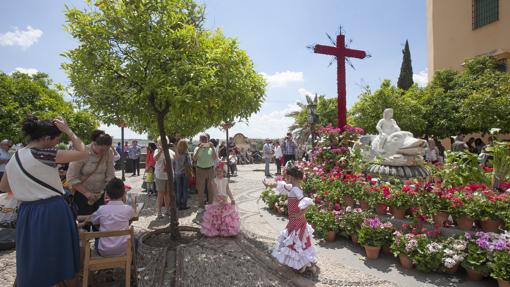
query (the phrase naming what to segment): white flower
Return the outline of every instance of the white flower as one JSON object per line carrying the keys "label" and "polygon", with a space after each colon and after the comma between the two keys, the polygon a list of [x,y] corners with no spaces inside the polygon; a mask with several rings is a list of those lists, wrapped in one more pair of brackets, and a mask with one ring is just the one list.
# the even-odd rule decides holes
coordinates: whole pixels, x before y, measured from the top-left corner
{"label": "white flower", "polygon": [[428,252],[435,253],[441,250],[441,245],[435,242],[433,242],[427,245],[427,249],[430,251]]}
{"label": "white flower", "polygon": [[490,134],[495,135],[493,134],[498,134],[501,130],[500,128],[492,128],[489,130]]}
{"label": "white flower", "polygon": [[444,258],[443,262],[445,267],[450,268],[454,267],[457,263],[453,258],[446,257],[448,258]]}
{"label": "white flower", "polygon": [[448,248],[444,250],[444,253],[448,256],[453,256],[455,253],[456,252]]}
{"label": "white flower", "polygon": [[352,211],[352,207],[350,206],[348,206],[345,211],[347,212],[351,212]]}
{"label": "white flower", "polygon": [[464,256],[460,255],[455,255],[451,258],[456,262],[460,262],[464,260]]}

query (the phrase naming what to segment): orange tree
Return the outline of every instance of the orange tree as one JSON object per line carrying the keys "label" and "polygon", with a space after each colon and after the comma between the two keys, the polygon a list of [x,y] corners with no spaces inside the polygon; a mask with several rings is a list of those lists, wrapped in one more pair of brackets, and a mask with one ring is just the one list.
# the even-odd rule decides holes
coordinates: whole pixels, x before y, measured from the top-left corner
{"label": "orange tree", "polygon": [[[70,78],[77,100],[98,114],[105,123],[117,124],[120,119],[136,131],[157,133],[161,136],[166,161],[170,162],[166,137],[167,131],[174,131],[188,136],[210,127],[239,118],[247,118],[253,113],[258,111],[264,98],[265,83],[262,77],[254,70],[252,61],[245,52],[239,48],[236,40],[225,37],[219,30],[209,31],[203,27],[204,9],[192,0],[109,0],[100,1],[88,0],[89,7],[83,10],[67,8],[65,13],[67,19],[66,30],[80,42],[77,47],[64,53],[68,61],[63,66]],[[179,237],[174,191],[172,186],[171,197],[171,218],[170,231],[173,237]],[[169,181],[173,181],[173,173],[168,170]]]}

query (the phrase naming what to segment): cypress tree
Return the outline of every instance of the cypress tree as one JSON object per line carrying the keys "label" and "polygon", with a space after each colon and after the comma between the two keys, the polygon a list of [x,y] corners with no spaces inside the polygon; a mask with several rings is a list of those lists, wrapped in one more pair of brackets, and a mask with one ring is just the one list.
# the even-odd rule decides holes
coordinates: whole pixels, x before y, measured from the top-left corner
{"label": "cypress tree", "polygon": [[404,90],[408,90],[413,84],[413,73],[411,59],[411,55],[409,47],[408,40],[406,40],[405,46],[404,50],[402,50],[403,55],[403,59],[400,73],[397,85],[400,88]]}

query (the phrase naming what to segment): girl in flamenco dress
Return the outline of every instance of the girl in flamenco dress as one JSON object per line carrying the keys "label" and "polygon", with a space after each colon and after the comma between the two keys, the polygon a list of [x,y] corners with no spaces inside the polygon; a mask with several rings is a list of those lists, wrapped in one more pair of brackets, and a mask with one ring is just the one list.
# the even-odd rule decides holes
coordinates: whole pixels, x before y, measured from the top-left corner
{"label": "girl in flamenco dress", "polygon": [[[201,226],[201,233],[208,237],[212,237],[221,236],[226,237],[239,235],[240,229],[240,217],[235,205],[235,202],[228,184],[228,179],[224,177],[225,173],[224,167],[224,163],[220,162],[215,168],[216,176],[214,179],[215,189],[215,193],[212,204],[206,205]],[[228,201],[230,198],[230,204]]]}
{"label": "girl in flamenco dress", "polygon": [[287,182],[283,181],[279,181],[275,184],[268,184],[264,181],[265,187],[273,187],[280,194],[286,194],[288,197],[288,223],[285,229],[280,233],[275,246],[272,252],[273,257],[277,259],[279,263],[290,267],[302,273],[309,268],[313,274],[317,272],[316,264],[317,260],[316,253],[311,240],[314,229],[308,223],[305,217],[306,209],[313,204],[313,199],[304,196],[300,186],[303,176],[303,171],[294,166],[289,166],[285,171],[284,177]]}

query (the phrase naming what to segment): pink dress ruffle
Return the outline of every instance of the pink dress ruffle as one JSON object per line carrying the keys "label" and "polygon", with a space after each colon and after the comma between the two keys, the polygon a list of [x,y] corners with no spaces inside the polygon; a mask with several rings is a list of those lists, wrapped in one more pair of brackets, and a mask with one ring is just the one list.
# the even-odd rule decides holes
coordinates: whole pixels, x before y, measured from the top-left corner
{"label": "pink dress ruffle", "polygon": [[225,237],[234,236],[238,235],[240,231],[240,217],[235,205],[230,204],[221,202],[222,203],[216,203],[210,204],[205,206],[205,210],[202,221],[201,229],[201,233],[208,237],[212,237],[221,236]]}

